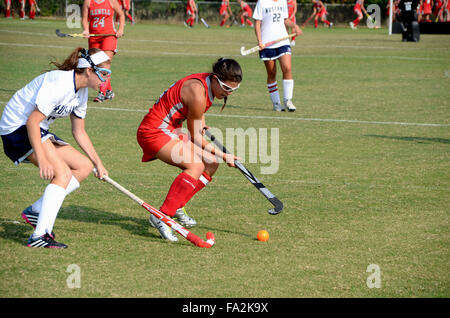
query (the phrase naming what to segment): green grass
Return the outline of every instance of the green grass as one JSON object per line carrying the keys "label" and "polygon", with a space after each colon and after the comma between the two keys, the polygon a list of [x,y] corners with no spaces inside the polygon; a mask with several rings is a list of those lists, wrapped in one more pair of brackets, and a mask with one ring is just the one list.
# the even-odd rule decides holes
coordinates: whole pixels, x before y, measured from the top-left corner
{"label": "green grass", "polygon": [[[177,244],[161,241],[156,230],[148,226],[148,213],[116,190],[92,177],[88,178],[77,191],[66,198],[54,228],[59,240],[70,246],[62,251],[26,248],[25,243],[33,230],[20,219],[20,212],[40,196],[46,184],[32,165],[14,166],[5,155],[0,155],[0,259],[0,297],[384,297],[450,297],[449,261],[450,151],[450,36],[422,35],[420,43],[401,43],[399,35],[386,36],[387,30],[306,29],[293,49],[294,95],[295,113],[274,113],[265,87],[266,76],[263,65],[256,56],[240,57],[240,46],[255,46],[254,31],[248,28],[206,29],[199,26],[190,31],[182,26],[138,24],[126,27],[126,36],[119,40],[119,52],[113,61],[113,83],[117,98],[104,104],[89,103],[86,127],[112,178],[155,207],[161,204],[178,170],[160,162],[140,163],[141,152],[136,140],[136,130],[146,111],[170,84],[189,73],[207,71],[219,56],[235,57],[242,65],[245,77],[240,89],[229,98],[228,105],[220,117],[220,101],[216,102],[206,116],[209,126],[220,128],[280,128],[279,169],[276,174],[262,175],[259,163],[246,165],[285,205],[285,212],[273,217],[266,213],[270,205],[237,170],[221,165],[212,183],[189,202],[187,207],[200,224],[191,231],[204,238],[207,231],[215,233],[217,243],[210,249],[200,249],[181,238]],[[63,21],[39,20],[35,21],[1,20],[0,25],[0,91],[1,111],[12,94],[47,68],[52,55],[61,61],[75,46],[87,46],[87,40],[56,38],[54,30],[68,31]],[[368,288],[366,268],[375,263],[381,268],[382,288]],[[69,289],[66,283],[69,264],[77,264],[81,270],[81,288]],[[52,126],[52,131],[74,145],[69,120],[58,120]],[[267,243],[257,242],[256,233],[261,229],[267,229],[271,237]],[[108,111],[104,107],[130,110]]]}

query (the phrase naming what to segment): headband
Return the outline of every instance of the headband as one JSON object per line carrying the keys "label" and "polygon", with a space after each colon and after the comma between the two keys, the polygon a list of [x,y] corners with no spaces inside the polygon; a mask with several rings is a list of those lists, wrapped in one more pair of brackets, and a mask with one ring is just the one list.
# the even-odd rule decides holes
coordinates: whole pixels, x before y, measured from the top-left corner
{"label": "headband", "polygon": [[[89,56],[94,65],[98,65],[108,60],[109,60],[109,58],[107,54],[105,52],[101,51]],[[84,58],[79,58],[78,61],[77,68],[88,68],[93,67],[89,61],[86,58],[82,57]]]}

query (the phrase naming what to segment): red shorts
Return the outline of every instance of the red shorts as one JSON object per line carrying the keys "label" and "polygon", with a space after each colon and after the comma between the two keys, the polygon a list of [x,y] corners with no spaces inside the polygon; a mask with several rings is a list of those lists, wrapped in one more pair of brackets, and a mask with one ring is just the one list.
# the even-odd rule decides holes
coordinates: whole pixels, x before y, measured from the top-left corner
{"label": "red shorts", "polygon": [[317,13],[318,18],[319,17],[323,17],[322,16],[326,15],[327,11],[325,7],[323,7],[320,12]]}
{"label": "red shorts", "polygon": [[362,15],[362,12],[360,4],[356,4],[354,7],[354,9],[353,9],[356,14],[361,15]]}
{"label": "red shorts", "polygon": [[139,127],[137,134],[137,140],[139,144],[143,151],[142,162],[146,162],[151,161],[156,159],[156,155],[162,147],[172,140],[181,139],[179,140],[188,141],[188,135],[181,133],[181,129],[172,130],[173,128],[169,128],[164,130],[159,128]]}
{"label": "red shorts", "polygon": [[227,6],[222,6],[220,9],[219,13],[221,14],[219,15],[224,15],[227,11]]}
{"label": "red shorts", "polygon": [[117,38],[114,36],[100,36],[96,37],[92,37],[88,38],[89,48],[98,48],[104,51],[111,51],[115,53],[117,53]]}

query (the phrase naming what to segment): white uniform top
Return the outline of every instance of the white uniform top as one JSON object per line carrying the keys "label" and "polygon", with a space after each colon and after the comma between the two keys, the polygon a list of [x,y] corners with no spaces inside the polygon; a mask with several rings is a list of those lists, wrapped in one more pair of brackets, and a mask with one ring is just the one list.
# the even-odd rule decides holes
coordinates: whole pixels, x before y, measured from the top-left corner
{"label": "white uniform top", "polygon": [[86,114],[88,95],[88,88],[82,88],[75,92],[75,74],[74,70],[68,71],[55,70],[42,74],[34,79],[24,87],[15,93],[6,106],[0,121],[0,135],[5,135],[14,131],[27,122],[29,116],[36,108],[47,117],[40,124],[41,128],[48,130],[50,124],[57,118],[67,117],[72,113],[80,118],[84,118]]}
{"label": "white uniform top", "polygon": [[[266,43],[283,37],[288,36],[288,34],[284,22],[284,20],[288,18],[288,11],[287,4],[286,0],[258,0],[252,17],[256,20],[262,20],[261,25],[261,37],[262,43]],[[268,48],[275,48],[290,44],[288,39],[279,42],[267,47]]]}

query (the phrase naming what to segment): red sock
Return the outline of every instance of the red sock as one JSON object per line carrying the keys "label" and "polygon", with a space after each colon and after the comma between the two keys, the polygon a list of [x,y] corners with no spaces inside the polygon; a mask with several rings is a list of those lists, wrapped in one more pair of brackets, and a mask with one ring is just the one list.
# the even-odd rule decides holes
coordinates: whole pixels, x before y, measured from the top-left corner
{"label": "red sock", "polygon": [[253,23],[250,21],[252,20],[246,19],[246,21],[249,26],[253,26]]}
{"label": "red sock", "polygon": [[193,196],[202,189],[210,182],[211,182],[212,178],[212,177],[207,174],[204,172],[203,172],[199,179],[198,181],[197,179],[197,183],[192,195]]}
{"label": "red sock", "polygon": [[134,25],[134,21],[132,16],[130,16],[132,15],[128,13],[126,14],[127,16]]}
{"label": "red sock", "polygon": [[245,22],[243,16],[241,19],[241,25],[244,25]]}
{"label": "red sock", "polygon": [[360,20],[357,18],[353,21],[354,26],[357,26]]}
{"label": "red sock", "polygon": [[325,23],[328,25],[330,25],[330,22],[328,20],[324,20],[324,24]]}
{"label": "red sock", "polygon": [[188,174],[184,172],[180,173],[173,182],[170,188],[165,200],[163,204],[159,210],[169,216],[173,217],[178,209],[182,207],[190,200],[194,193],[197,184],[197,180]]}
{"label": "red sock", "polygon": [[22,10],[20,10],[19,14],[20,18],[24,18],[25,12]]}
{"label": "red sock", "polygon": [[5,12],[5,17],[10,17],[10,9],[7,9]]}
{"label": "red sock", "polygon": [[35,15],[35,11],[30,11],[29,17],[31,18],[29,19],[34,19]]}
{"label": "red sock", "polygon": [[314,23],[315,28],[319,27],[318,26],[318,20],[315,20]]}
{"label": "red sock", "polygon": [[222,20],[220,24],[220,26],[223,26],[225,24],[225,20]]}

